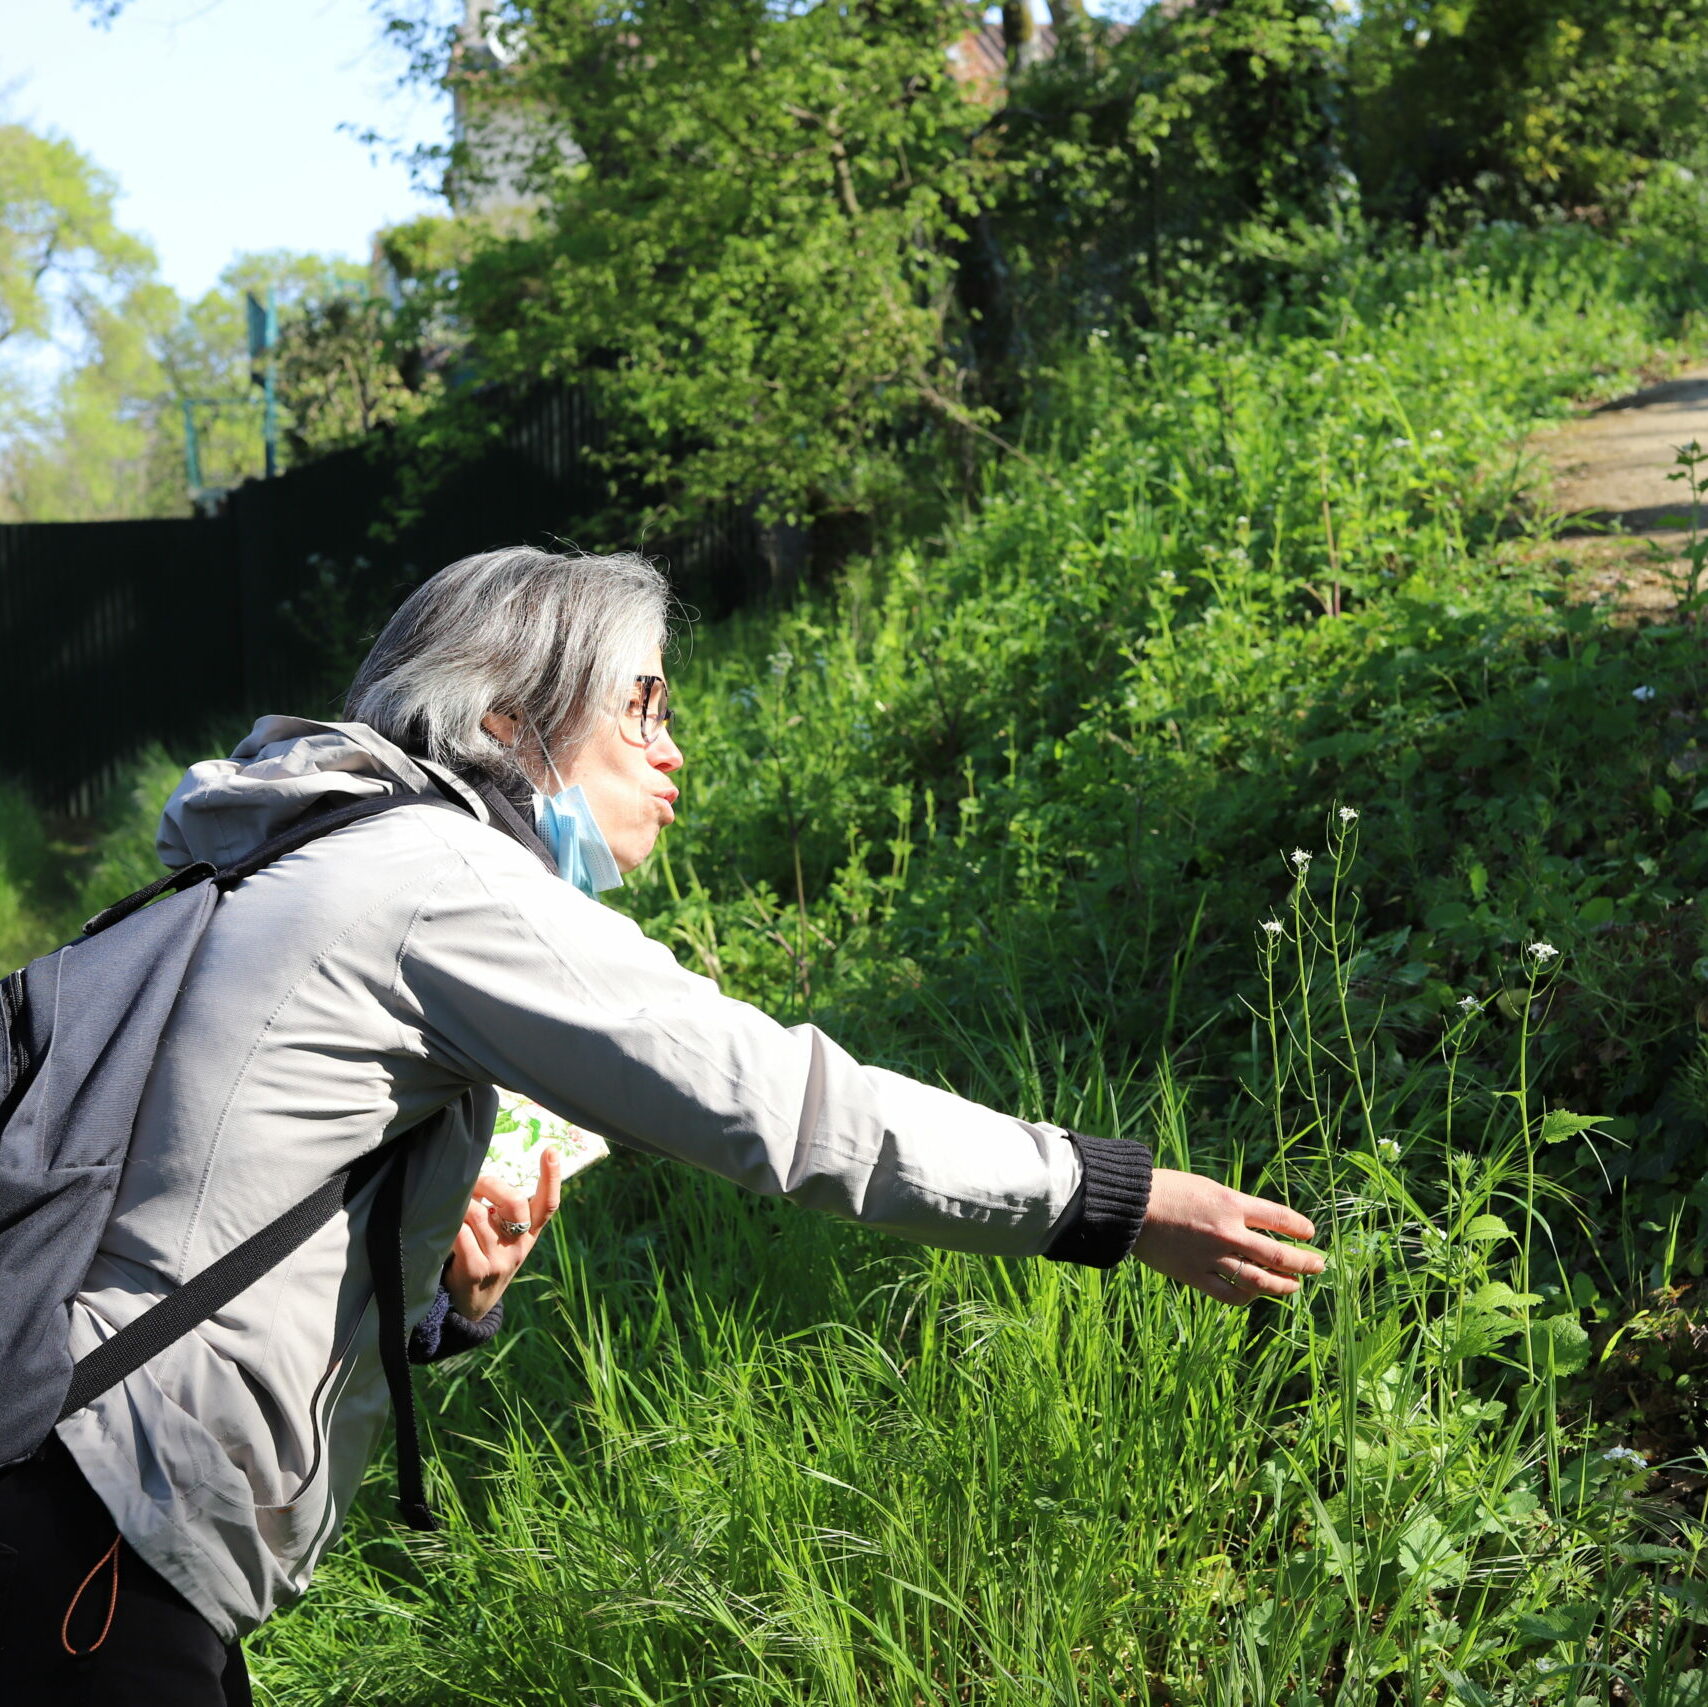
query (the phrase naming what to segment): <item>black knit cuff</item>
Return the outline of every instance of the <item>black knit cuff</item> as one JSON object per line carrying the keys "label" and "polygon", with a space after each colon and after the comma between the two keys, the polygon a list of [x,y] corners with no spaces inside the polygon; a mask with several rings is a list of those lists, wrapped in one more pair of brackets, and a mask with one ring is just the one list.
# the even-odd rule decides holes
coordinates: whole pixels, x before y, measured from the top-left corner
{"label": "black knit cuff", "polygon": [[1152,1156],[1148,1147],[1140,1142],[1091,1137],[1068,1131],[1083,1163],[1081,1190],[1043,1255],[1048,1259],[1101,1268],[1113,1268],[1130,1254],[1144,1223],[1151,1188]]}
{"label": "black knit cuff", "polygon": [[470,1322],[451,1308],[449,1292],[442,1284],[429,1311],[411,1333],[409,1343],[409,1361],[418,1364],[435,1362],[481,1346],[493,1338],[502,1326],[503,1308],[501,1301],[477,1322]]}

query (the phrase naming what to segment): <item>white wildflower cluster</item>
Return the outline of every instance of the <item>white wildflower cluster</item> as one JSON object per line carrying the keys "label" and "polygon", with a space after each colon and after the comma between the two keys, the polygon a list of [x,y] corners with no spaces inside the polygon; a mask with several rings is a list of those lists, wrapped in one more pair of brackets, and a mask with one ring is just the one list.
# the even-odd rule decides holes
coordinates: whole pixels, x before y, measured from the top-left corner
{"label": "white wildflower cluster", "polygon": [[1358,820],[1359,814],[1357,810],[1348,806],[1343,806],[1338,809],[1338,816],[1342,824],[1349,825]]}
{"label": "white wildflower cluster", "polygon": [[1656,696],[1656,689],[1650,685],[1640,685],[1632,690],[1631,698],[1643,702],[1652,701]]}
{"label": "white wildflower cluster", "polygon": [[1396,1140],[1389,1138],[1381,1138],[1376,1141],[1375,1149],[1385,1159],[1389,1161],[1397,1161],[1401,1155],[1401,1146]]}
{"label": "white wildflower cluster", "polygon": [[487,1170],[516,1189],[532,1192],[538,1181],[543,1151],[549,1147],[557,1150],[565,1179],[587,1168],[611,1153],[604,1138],[570,1123],[540,1105],[510,1091],[500,1090],[500,1111],[487,1156]]}
{"label": "white wildflower cluster", "polygon": [[1559,951],[1553,944],[1543,941],[1538,941],[1529,945],[1527,951],[1540,967],[1559,955]]}
{"label": "white wildflower cluster", "polygon": [[1313,856],[1310,851],[1295,847],[1290,857],[1295,869],[1302,872],[1309,864]]}
{"label": "white wildflower cluster", "polygon": [[776,679],[786,675],[795,662],[793,655],[788,648],[784,647],[768,655],[767,661],[771,675]]}
{"label": "white wildflower cluster", "polygon": [[1617,1446],[1604,1451],[1601,1456],[1605,1462],[1638,1470],[1647,1470],[1647,1461],[1641,1453],[1629,1447]]}
{"label": "white wildflower cluster", "polygon": [[1483,1004],[1475,997],[1468,995],[1459,1000],[1458,1007],[1468,1016],[1483,1012]]}
{"label": "white wildflower cluster", "polygon": [[1270,936],[1278,938],[1283,935],[1284,927],[1281,921],[1275,918],[1268,918],[1260,921],[1262,930]]}
{"label": "white wildflower cluster", "polygon": [[1409,449],[1412,445],[1412,441],[1405,437],[1394,437],[1389,442],[1391,448],[1398,450]]}

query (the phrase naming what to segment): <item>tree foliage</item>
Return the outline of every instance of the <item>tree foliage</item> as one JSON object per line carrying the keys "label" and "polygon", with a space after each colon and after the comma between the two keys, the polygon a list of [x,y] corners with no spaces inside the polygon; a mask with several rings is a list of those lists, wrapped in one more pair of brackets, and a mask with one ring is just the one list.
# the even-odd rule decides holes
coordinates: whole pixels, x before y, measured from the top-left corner
{"label": "tree foliage", "polygon": [[1375,210],[1416,216],[1444,191],[1473,195],[1482,206],[1510,214],[1550,206],[1620,208],[1658,161],[1695,158],[1706,142],[1702,93],[1708,62],[1708,3],[1698,0],[1374,0],[1364,7],[1350,56],[1357,107],[1352,127],[1360,179]]}
{"label": "tree foliage", "polygon": [[923,418],[975,439],[989,428],[957,346],[953,256],[1001,163],[976,141],[985,117],[947,73],[946,48],[966,20],[957,0],[870,0],[852,5],[782,6],[755,0],[547,0],[503,17],[527,44],[514,69],[518,93],[574,135],[580,161],[544,135],[531,185],[540,209],[529,234],[485,242],[454,278],[456,309],[488,375],[513,382],[587,374],[615,427],[614,450],[659,496],[661,509],[751,495],[770,513],[820,512],[861,498],[887,440]]}
{"label": "tree foliage", "polygon": [[0,513],[19,517],[157,513],[162,500],[163,470],[156,452],[155,362],[151,342],[171,322],[175,299],[155,276],[155,257],[146,242],[120,229],[113,214],[117,182],[66,140],[15,124],[0,126]]}

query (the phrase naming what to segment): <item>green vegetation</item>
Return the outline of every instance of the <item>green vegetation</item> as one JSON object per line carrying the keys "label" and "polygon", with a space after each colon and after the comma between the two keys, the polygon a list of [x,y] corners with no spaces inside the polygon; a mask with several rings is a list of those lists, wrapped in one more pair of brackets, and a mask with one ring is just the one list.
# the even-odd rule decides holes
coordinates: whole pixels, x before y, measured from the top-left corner
{"label": "green vegetation", "polygon": [[[683,821],[621,902],[733,993],[818,1022],[865,1055],[1036,1117],[1153,1141],[1163,1161],[1228,1174],[1312,1213],[1334,1265],[1297,1306],[1236,1315],[1134,1269],[1105,1275],[915,1251],[623,1155],[580,1181],[499,1348],[425,1380],[449,1533],[422,1539],[391,1528],[383,1468],[311,1597],[251,1645],[263,1693],[276,1702],[1158,1703],[1629,1702],[1678,1707],[1705,1699],[1703,1354],[1686,1295],[1708,1261],[1708,1058],[1702,1035],[1705,680],[1695,621],[1634,627],[1567,600],[1517,445],[1529,423],[1667,359],[1691,252],[1659,225],[1641,240],[1492,228],[1373,261],[1349,246],[1319,292],[1229,324],[1205,296],[1167,333],[1087,338],[1040,378],[1025,445],[952,528],[894,541],[819,595],[699,633],[674,667],[689,759]],[[40,841],[14,827],[6,867],[37,913],[67,919],[146,874],[146,825],[172,770],[159,759],[97,849],[110,864],[73,907],[42,889]]]}
{"label": "green vegetation", "polygon": [[[1130,1267],[1106,1275],[908,1250],[631,1155],[581,1180],[496,1349],[425,1378],[447,1534],[397,1533],[383,1465],[311,1597],[251,1644],[262,1696],[280,1704],[1130,1705],[1708,1704],[1708,1339],[1695,1316],[1708,1253],[1708,722],[1702,537],[1673,564],[1677,611],[1648,625],[1574,599],[1522,446],[1532,426],[1699,349],[1708,217],[1699,135],[1703,2],[1214,0],[1145,10],[1124,36],[1063,0],[1056,56],[1034,64],[1015,35],[1004,74],[954,83],[943,69],[971,14],[951,0],[554,0],[496,9],[487,44],[447,36],[426,2],[397,26],[421,67],[528,144],[511,203],[387,234],[402,311],[305,292],[289,367],[302,454],[391,435],[420,504],[446,463],[491,432],[493,391],[561,377],[602,401],[615,508],[576,537],[633,545],[640,507],[656,520],[732,502],[824,533],[796,602],[700,630],[671,665],[688,761],[682,822],[617,902],[732,993],[824,1027],[865,1057],[1035,1117],[1153,1142],[1160,1157],[1285,1197],[1314,1216],[1333,1265],[1293,1306],[1235,1314]],[[153,874],[150,829],[177,765],[152,754],[102,827],[41,825],[20,800],[0,800],[0,949],[15,959]],[[229,302],[199,322],[213,384],[245,385]],[[361,587],[327,574],[327,661],[353,649]],[[449,162],[473,186],[479,147]]]}
{"label": "green vegetation", "polygon": [[[438,388],[416,350],[393,350],[390,307],[370,297],[367,269],[335,258],[284,251],[234,256],[215,289],[185,303],[159,277],[150,245],[114,224],[115,179],[65,140],[0,124],[0,521],[68,521],[189,513],[192,496],[186,449],[185,408],[196,424],[202,493],[219,493],[264,470],[262,411],[249,353],[245,298],[273,299],[280,313],[277,376],[286,450],[298,461],[346,445],[420,407]],[[46,379],[41,357],[51,348],[60,360]]]}

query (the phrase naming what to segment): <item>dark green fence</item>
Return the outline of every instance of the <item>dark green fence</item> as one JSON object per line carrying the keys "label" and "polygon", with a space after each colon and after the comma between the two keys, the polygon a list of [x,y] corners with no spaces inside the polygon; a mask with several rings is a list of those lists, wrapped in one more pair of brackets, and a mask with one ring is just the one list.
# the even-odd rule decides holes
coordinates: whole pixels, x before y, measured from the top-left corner
{"label": "dark green fence", "polygon": [[[439,484],[420,518],[382,538],[374,532],[397,491],[394,472],[358,451],[341,453],[235,491],[218,516],[192,519],[0,526],[0,768],[49,811],[89,811],[133,754],[150,741],[193,746],[216,724],[269,711],[333,715],[342,678],[365,631],[427,574],[467,553],[520,542],[551,546],[607,501],[603,481],[585,457],[598,432],[579,392],[544,391],[514,411],[502,441],[488,455]],[[768,584],[757,531],[747,515],[732,510],[671,538],[640,543],[666,563],[679,594],[709,617],[724,614]]]}

